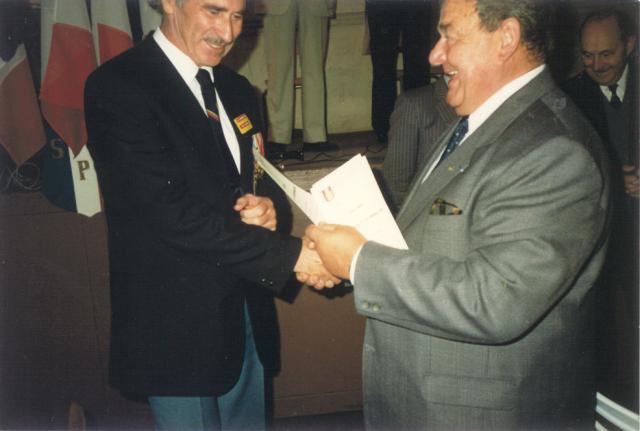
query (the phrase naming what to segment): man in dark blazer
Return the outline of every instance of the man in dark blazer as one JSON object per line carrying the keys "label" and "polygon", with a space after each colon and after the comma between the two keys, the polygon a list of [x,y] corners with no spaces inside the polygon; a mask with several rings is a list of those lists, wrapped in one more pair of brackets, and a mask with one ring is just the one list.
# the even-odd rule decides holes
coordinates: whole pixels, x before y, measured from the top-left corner
{"label": "man in dark blazer", "polygon": [[623,12],[613,9],[592,11],[585,19],[581,27],[580,42],[584,71],[562,84],[564,89],[587,117],[603,139],[612,163],[612,193],[613,205],[611,237],[603,272],[598,283],[597,343],[598,347],[598,391],[635,412],[638,408],[638,200],[640,193],[638,174],[638,79],[635,56],[636,34],[634,22]]}
{"label": "man in dark blazer", "polygon": [[306,229],[328,270],[353,282],[357,312],[368,317],[363,353],[365,418],[368,429],[490,430],[593,428],[595,403],[592,331],[594,284],[604,257],[609,184],[606,154],[597,134],[563,92],[556,86],[544,64],[548,33],[544,27],[554,3],[535,0],[444,0],[439,23],[440,38],[430,54],[430,63],[441,66],[449,79],[446,99],[461,119],[442,138],[426,158],[396,219],[410,249],[401,251],[365,239],[353,228],[333,224]]}
{"label": "man in dark blazer", "polygon": [[269,366],[265,353],[265,321],[260,317],[270,310],[261,307],[259,298],[265,291],[278,292],[295,270],[307,268],[316,273],[318,286],[331,286],[331,279],[324,276],[315,253],[302,246],[300,240],[275,231],[278,222],[272,200],[252,194],[253,163],[252,146],[262,142],[259,112],[251,86],[245,78],[219,64],[241,32],[245,0],[166,0],[151,2],[164,13],[160,28],[137,46],[101,66],[87,79],[85,101],[89,148],[94,158],[104,200],[108,230],[112,316],[109,383],[124,393],[148,397],[158,429],[264,429],[264,393],[262,360]]}

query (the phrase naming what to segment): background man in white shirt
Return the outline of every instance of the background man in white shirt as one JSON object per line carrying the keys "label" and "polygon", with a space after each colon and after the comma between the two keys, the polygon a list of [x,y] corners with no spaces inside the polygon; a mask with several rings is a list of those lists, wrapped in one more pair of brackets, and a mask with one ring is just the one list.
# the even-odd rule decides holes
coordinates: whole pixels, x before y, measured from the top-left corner
{"label": "background man in white shirt", "polygon": [[619,10],[609,8],[595,11],[586,16],[581,27],[580,42],[584,70],[561,85],[589,120],[603,140],[611,161],[613,210],[611,223],[612,229],[606,261],[598,284],[597,327],[598,391],[633,411],[638,411],[638,208],[640,193],[640,184],[638,175],[638,83],[636,49],[636,25],[628,15]]}

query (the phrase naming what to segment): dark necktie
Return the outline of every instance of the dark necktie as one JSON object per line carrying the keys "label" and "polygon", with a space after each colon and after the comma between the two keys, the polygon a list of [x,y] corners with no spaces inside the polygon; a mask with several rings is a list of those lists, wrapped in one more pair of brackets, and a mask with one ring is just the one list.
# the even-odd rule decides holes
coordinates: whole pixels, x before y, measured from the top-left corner
{"label": "dark necktie", "polygon": [[610,101],[611,106],[615,109],[618,109],[622,104],[622,100],[618,97],[617,93],[617,89],[618,85],[617,84],[613,84],[608,86],[609,90],[613,93],[612,94]]}
{"label": "dark necktie", "polygon": [[443,153],[438,163],[439,164],[443,162],[457,147],[463,139],[468,131],[468,117],[466,116],[461,118]]}
{"label": "dark necktie", "polygon": [[197,73],[196,78],[200,85],[202,94],[205,104],[205,106],[214,137],[217,143],[227,168],[228,173],[234,177],[238,175],[238,171],[232,155],[225,139],[221,124],[214,84],[211,79],[210,73],[204,69],[200,69]]}

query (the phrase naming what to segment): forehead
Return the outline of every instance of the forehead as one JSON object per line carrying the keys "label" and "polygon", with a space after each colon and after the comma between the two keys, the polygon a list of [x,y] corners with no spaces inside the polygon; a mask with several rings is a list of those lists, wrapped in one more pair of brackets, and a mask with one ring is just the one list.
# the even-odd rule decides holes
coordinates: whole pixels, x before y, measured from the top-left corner
{"label": "forehead", "polygon": [[231,12],[244,12],[246,4],[246,0],[184,0],[185,3],[189,2],[195,5],[206,7],[210,7],[225,10]]}
{"label": "forehead", "polygon": [[612,47],[621,42],[620,35],[620,30],[614,17],[610,17],[603,20],[590,22],[584,26],[581,37],[581,43],[584,49],[591,49]]}
{"label": "forehead", "polygon": [[442,5],[441,10],[439,26],[441,30],[446,30],[450,28],[455,27],[472,19],[477,17],[476,4],[475,0],[445,0]]}

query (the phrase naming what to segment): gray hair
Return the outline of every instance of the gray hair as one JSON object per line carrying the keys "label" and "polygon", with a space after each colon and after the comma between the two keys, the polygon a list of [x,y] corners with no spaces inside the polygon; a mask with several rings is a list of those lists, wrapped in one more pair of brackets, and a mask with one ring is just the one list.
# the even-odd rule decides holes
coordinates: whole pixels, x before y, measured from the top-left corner
{"label": "gray hair", "polygon": [[[164,14],[164,12],[161,0],[147,0],[150,7],[162,14]],[[176,4],[181,7],[184,1],[184,0],[176,0]]]}
{"label": "gray hair", "polygon": [[476,0],[476,9],[483,28],[490,32],[497,30],[501,22],[508,18],[514,18],[520,23],[522,39],[529,52],[535,57],[544,61],[552,48],[552,40],[547,24],[553,15],[548,1],[540,0]]}

